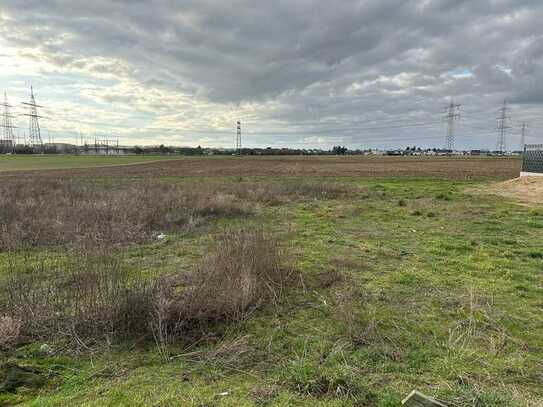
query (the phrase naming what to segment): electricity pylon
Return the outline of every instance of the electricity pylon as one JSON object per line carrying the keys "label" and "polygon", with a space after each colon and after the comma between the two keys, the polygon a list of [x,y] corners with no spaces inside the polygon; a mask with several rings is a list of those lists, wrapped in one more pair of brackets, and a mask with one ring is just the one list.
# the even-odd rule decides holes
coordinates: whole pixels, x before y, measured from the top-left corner
{"label": "electricity pylon", "polygon": [[13,129],[16,128],[12,123],[12,118],[14,117],[10,112],[10,107],[14,107],[9,104],[7,97],[7,94],[4,90],[4,101],[2,105],[3,107],[3,117],[2,124],[0,125],[3,129],[2,134],[2,139],[5,144],[11,147],[13,151],[16,142],[14,134]]}
{"label": "electricity pylon", "polygon": [[448,107],[447,105],[445,118],[447,119],[446,149],[452,152],[455,148],[455,133],[454,122],[460,118],[460,109],[461,105],[454,103],[452,98]]}
{"label": "electricity pylon", "polygon": [[31,95],[30,102],[23,102],[23,104],[29,107],[29,113],[24,115],[29,116],[29,133],[30,145],[34,148],[43,151],[43,141],[41,135],[41,131],[39,123],[39,118],[42,117],[38,115],[37,108],[44,106],[37,105],[35,99],[33,91],[33,87],[31,85]]}

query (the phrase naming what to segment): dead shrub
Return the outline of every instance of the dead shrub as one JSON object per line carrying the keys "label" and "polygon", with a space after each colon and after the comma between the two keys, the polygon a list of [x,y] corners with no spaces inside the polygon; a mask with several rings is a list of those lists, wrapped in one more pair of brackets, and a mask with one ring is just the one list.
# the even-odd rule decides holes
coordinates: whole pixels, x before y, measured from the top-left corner
{"label": "dead shrub", "polygon": [[219,324],[240,320],[264,304],[277,303],[281,300],[290,272],[287,255],[276,238],[261,230],[228,230],[215,239],[208,255],[194,272],[184,275],[163,276],[154,278],[144,277],[129,268],[118,253],[91,252],[77,256],[72,261],[48,259],[37,263],[29,260],[23,266],[12,264],[12,270],[0,286],[0,314],[8,315],[15,321],[20,321],[20,336],[24,338],[52,338],[67,337],[83,348],[96,341],[108,342],[125,339],[145,340],[154,339],[161,349],[173,342],[189,342],[207,335]]}
{"label": "dead shrub", "polygon": [[147,323],[158,284],[138,278],[123,266],[121,258],[102,253],[88,253],[67,264],[61,264],[50,259],[41,262],[37,265],[25,264],[26,270],[14,269],[2,286],[2,307],[6,313],[21,321],[20,332],[22,337],[45,338],[67,336],[78,341],[88,339],[109,341],[120,338],[145,336],[147,332]]}
{"label": "dead shrub", "polygon": [[227,230],[215,237],[211,250],[196,271],[185,278],[185,282],[181,295],[176,296],[168,308],[168,314],[165,318],[169,323],[163,327],[166,331],[162,336],[174,338],[182,337],[192,339],[200,338],[210,332],[214,326],[247,318],[252,312],[266,304],[276,305],[281,301],[292,274],[288,253],[276,237],[261,229],[234,229]]}
{"label": "dead shrub", "polygon": [[276,238],[263,230],[230,229],[216,237],[214,243],[214,251],[207,256],[197,272],[193,274],[192,288],[187,295],[185,305],[191,315],[212,316],[216,318],[241,319],[249,313],[263,301],[277,302],[282,296],[286,281],[290,275],[290,267],[284,249]]}

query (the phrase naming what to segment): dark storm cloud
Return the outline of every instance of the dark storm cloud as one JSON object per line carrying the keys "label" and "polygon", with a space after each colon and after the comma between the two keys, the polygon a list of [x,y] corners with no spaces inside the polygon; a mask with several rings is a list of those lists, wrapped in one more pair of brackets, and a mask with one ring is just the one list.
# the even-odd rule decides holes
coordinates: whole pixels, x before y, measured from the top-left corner
{"label": "dark storm cloud", "polygon": [[327,120],[349,126],[371,117],[385,120],[395,116],[435,118],[451,95],[480,112],[491,111],[499,101],[508,98],[517,103],[543,104],[543,6],[540,1],[516,0],[386,0],[342,1],[279,0],[271,2],[249,1],[85,0],[4,0],[0,6],[0,15],[7,17],[0,32],[8,44],[38,50],[36,57],[63,69],[83,69],[91,73],[135,80],[144,87],[168,89],[218,104],[276,102],[275,108],[262,112],[264,119],[279,119],[287,122]]}

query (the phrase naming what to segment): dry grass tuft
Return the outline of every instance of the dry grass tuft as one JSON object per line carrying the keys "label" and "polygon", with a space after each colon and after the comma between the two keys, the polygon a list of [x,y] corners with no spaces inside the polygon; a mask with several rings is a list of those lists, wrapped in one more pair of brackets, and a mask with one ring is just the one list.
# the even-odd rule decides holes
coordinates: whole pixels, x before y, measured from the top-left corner
{"label": "dry grass tuft", "polygon": [[25,266],[26,270],[14,269],[1,288],[3,312],[15,319],[21,321],[20,332],[22,337],[39,338],[60,337],[67,336],[79,342],[87,339],[108,341],[119,338],[145,336],[149,313],[158,284],[139,279],[122,265],[122,258],[103,253],[86,253],[66,265],[48,258],[36,265],[29,262]]}
{"label": "dry grass tuft", "polygon": [[231,229],[215,238],[215,250],[207,256],[197,272],[193,276],[193,286],[186,299],[186,306],[190,311],[190,315],[197,315],[223,319],[243,319],[264,301],[276,303],[281,299],[287,281],[291,274],[287,256],[277,239],[261,229],[253,230]]}
{"label": "dry grass tuft", "polygon": [[344,335],[348,338],[351,343],[356,346],[366,346],[380,340],[379,331],[379,321],[376,317],[374,308],[368,306],[367,296],[357,288],[349,288],[338,294],[336,300],[337,304],[335,313],[335,317],[339,322],[344,331]]}
{"label": "dry grass tuft", "polygon": [[249,343],[248,336],[244,336],[234,339],[221,342],[217,347],[212,349],[209,353],[206,354],[206,359],[211,362],[217,364],[227,367],[241,367],[246,362],[253,357],[253,350]]}

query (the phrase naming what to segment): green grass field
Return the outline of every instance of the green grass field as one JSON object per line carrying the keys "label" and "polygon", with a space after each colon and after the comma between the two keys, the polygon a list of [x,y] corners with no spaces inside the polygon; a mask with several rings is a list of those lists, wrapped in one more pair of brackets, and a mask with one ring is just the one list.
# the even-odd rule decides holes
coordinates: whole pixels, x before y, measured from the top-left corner
{"label": "green grass field", "polygon": [[180,156],[141,156],[137,155],[117,156],[80,156],[70,155],[17,155],[7,156],[0,156],[0,171],[35,170],[82,168],[132,164],[171,159],[180,159]]}
{"label": "green grass field", "polygon": [[[360,186],[360,192],[343,199],[314,199],[270,205],[257,205],[252,216],[216,219],[202,229],[171,235],[167,239],[123,248],[125,261],[144,272],[189,268],[204,256],[208,236],[229,225],[262,225],[280,235],[291,248],[297,275],[285,302],[276,307],[267,307],[241,321],[219,329],[217,333],[188,348],[172,346],[167,362],[152,343],[102,344],[91,352],[63,352],[60,344],[50,344],[60,352],[44,357],[38,350],[43,341],[23,345],[7,357],[17,363],[40,367],[48,373],[48,385],[39,389],[0,394],[0,405],[57,406],[272,406],[400,406],[400,402],[413,388],[456,406],[539,406],[543,405],[543,210],[522,206],[498,197],[466,194],[466,188],[481,186],[484,182],[422,179],[372,179],[335,178],[334,183]],[[92,158],[92,165],[105,165],[121,159],[141,161],[141,157]],[[225,353],[241,343],[244,349],[231,361]],[[226,186],[250,181],[223,178],[217,181]],[[283,182],[274,178],[258,178],[261,183]],[[64,156],[57,165],[82,158]],[[200,179],[179,181],[199,185]],[[4,267],[9,258],[2,256]],[[46,249],[24,249],[40,252]]]}

